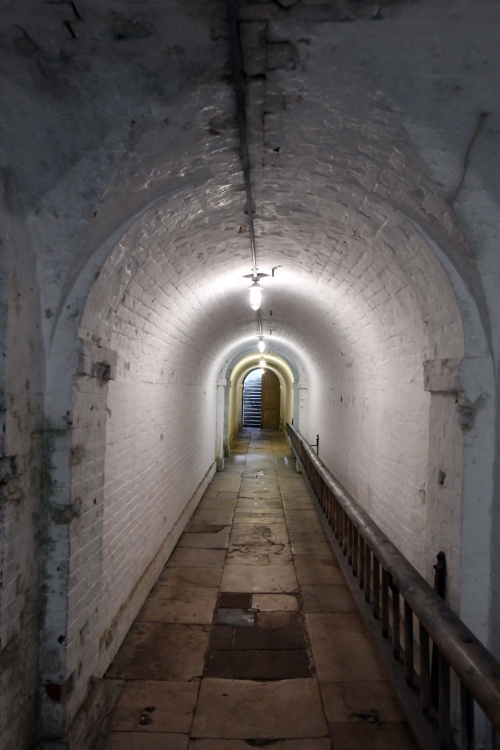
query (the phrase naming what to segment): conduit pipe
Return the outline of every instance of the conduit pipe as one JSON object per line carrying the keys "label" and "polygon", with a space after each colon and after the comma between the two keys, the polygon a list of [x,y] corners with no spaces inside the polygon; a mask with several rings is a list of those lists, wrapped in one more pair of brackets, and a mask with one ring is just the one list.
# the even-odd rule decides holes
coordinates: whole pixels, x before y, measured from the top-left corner
{"label": "conduit pipe", "polygon": [[236,0],[227,0],[227,9],[229,32],[231,67],[236,103],[240,142],[240,148],[246,195],[249,231],[252,257],[252,275],[254,279],[258,279],[253,214],[253,202],[251,186],[249,150],[248,145],[248,136],[243,71],[243,61],[238,23],[237,6]]}

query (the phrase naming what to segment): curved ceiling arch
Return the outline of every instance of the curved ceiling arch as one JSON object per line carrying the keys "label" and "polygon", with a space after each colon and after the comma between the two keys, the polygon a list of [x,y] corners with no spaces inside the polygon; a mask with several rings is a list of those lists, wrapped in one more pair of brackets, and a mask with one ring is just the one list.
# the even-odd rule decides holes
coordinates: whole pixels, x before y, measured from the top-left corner
{"label": "curved ceiling arch", "polygon": [[[260,355],[258,356],[254,353],[249,353],[237,358],[231,371],[228,381],[229,389],[225,419],[226,433],[225,437],[228,444],[232,435],[241,427],[243,419],[242,408],[242,392],[245,379],[249,373],[259,368]],[[296,397],[297,383],[294,379],[293,369],[289,361],[278,355],[268,352],[265,356],[266,362],[266,369],[277,375],[280,385],[280,420],[282,425],[298,416],[299,408]]]}
{"label": "curved ceiling arch", "polygon": [[[266,364],[266,368],[272,370],[279,377],[281,385],[285,385],[288,387],[292,387],[294,383],[294,374],[289,362],[285,359],[277,355],[271,354],[265,355]],[[258,356],[253,354],[248,354],[239,358],[234,367],[231,374],[232,383],[237,387],[252,370],[260,369]]]}
{"label": "curved ceiling arch", "polygon": [[[404,347],[422,350],[425,358],[462,356],[463,350],[461,323],[454,295],[441,264],[407,215],[415,213],[415,204],[439,204],[441,223],[422,208],[421,215],[438,236],[445,228],[456,247],[464,249],[447,207],[435,197],[424,169],[405,141],[393,117],[373,94],[348,109],[348,79],[321,105],[314,90],[267,119],[281,123],[281,137],[290,158],[288,169],[272,168],[255,171],[256,216],[255,221],[259,271],[267,273],[277,266],[275,277],[263,278],[262,329],[284,355],[291,351],[299,369],[306,373],[311,367],[347,352],[354,367],[397,331]],[[87,299],[79,334],[112,346],[134,350],[133,339],[151,336],[155,347],[168,349],[173,370],[198,367],[202,379],[216,375],[230,358],[258,332],[255,317],[248,307],[246,290],[251,258],[230,91],[224,90],[210,106],[200,107],[190,95],[174,113],[175,131],[155,139],[160,124],[146,133],[118,172],[99,210],[101,235],[107,214],[111,227],[126,208],[130,213],[122,236],[107,255]],[[306,118],[319,117],[323,135],[318,143],[298,141],[312,125]],[[217,115],[222,124],[215,134],[210,124]],[[150,206],[154,206],[137,212],[137,205]]]}
{"label": "curved ceiling arch", "polygon": [[[264,358],[277,355],[285,362],[290,371],[291,383],[306,378],[306,363],[303,352],[289,342],[284,341],[277,336],[265,336],[264,340],[266,344]],[[228,356],[224,358],[219,377],[225,377],[230,381],[239,363],[244,359],[250,358],[256,362],[263,357],[257,349],[258,334],[239,340],[235,340],[232,344]]]}

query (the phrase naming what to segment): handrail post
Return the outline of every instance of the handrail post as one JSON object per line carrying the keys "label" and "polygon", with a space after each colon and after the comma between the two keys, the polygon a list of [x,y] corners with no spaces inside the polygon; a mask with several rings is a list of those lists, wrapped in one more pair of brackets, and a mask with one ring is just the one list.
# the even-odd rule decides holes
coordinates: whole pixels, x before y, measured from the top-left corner
{"label": "handrail post", "polygon": [[365,602],[370,604],[371,596],[371,552],[369,544],[365,541]]}
{"label": "handrail post", "polygon": [[352,523],[352,571],[354,576],[358,576],[359,552],[359,538],[358,531],[354,523]]}
{"label": "handrail post", "polygon": [[389,577],[387,571],[382,567],[382,602],[381,606],[382,610],[381,624],[382,628],[382,634],[385,639],[388,635],[389,629],[389,605],[388,601],[389,597]]}
{"label": "handrail post", "polygon": [[399,591],[395,585],[391,586],[392,594],[392,615],[393,637],[393,655],[396,660],[398,660],[400,656],[400,649],[401,645],[400,640],[400,596]]}
{"label": "handrail post", "polygon": [[353,546],[354,530],[354,526],[350,519],[347,519],[347,551],[348,563],[351,567],[353,563]]}
{"label": "handrail post", "polygon": [[[440,681],[440,666],[439,649],[434,643],[432,648],[431,669],[431,701],[437,707],[439,706],[440,696],[440,691],[439,687]],[[433,566],[435,571],[434,578],[434,589],[439,597],[444,599],[445,595],[446,579],[446,560],[445,553],[441,551],[437,554],[437,563]]]}
{"label": "handrail post", "polygon": [[413,685],[414,669],[414,647],[413,624],[413,613],[410,607],[406,601],[404,601],[404,641],[405,663],[405,678],[408,685]]}
{"label": "handrail post", "polygon": [[380,613],[380,565],[378,560],[374,554],[373,556],[373,615],[375,619],[379,619]]}
{"label": "handrail post", "polygon": [[461,682],[460,687],[461,723],[462,741],[462,750],[475,750],[474,710],[473,700],[470,694],[463,684]]}
{"label": "handrail post", "polygon": [[427,714],[430,710],[430,650],[429,635],[420,622],[419,625],[420,664],[419,676],[420,698],[420,705],[423,712]]}
{"label": "handrail post", "polygon": [[359,588],[364,589],[365,587],[365,543],[364,539],[361,534],[358,534],[359,554]]}
{"label": "handrail post", "polygon": [[444,657],[440,652],[439,657],[439,706],[438,710],[439,714],[439,734],[440,750],[448,750],[451,746],[451,728],[450,709],[451,705],[450,694],[450,666]]}
{"label": "handrail post", "polygon": [[342,547],[343,555],[346,555],[348,551],[348,544],[349,524],[349,520],[347,515],[344,511],[342,515],[343,534],[342,537]]}

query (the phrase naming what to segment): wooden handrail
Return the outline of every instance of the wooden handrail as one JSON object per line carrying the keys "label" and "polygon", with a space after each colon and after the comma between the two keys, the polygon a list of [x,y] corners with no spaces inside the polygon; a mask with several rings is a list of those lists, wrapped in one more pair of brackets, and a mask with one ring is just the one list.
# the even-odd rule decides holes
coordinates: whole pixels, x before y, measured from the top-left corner
{"label": "wooden handrail", "polygon": [[[402,554],[314,453],[308,443],[293,426],[287,423],[286,429],[294,451],[303,465],[312,487],[321,505],[324,493],[318,481],[322,483],[336,500],[380,565],[383,571],[389,574],[393,589],[403,597],[406,607],[415,615],[421,626],[437,647],[442,657],[460,680],[462,689],[467,691],[489,719],[495,731],[500,732],[500,664]],[[330,524],[335,527],[335,516],[330,508],[326,514]]]}

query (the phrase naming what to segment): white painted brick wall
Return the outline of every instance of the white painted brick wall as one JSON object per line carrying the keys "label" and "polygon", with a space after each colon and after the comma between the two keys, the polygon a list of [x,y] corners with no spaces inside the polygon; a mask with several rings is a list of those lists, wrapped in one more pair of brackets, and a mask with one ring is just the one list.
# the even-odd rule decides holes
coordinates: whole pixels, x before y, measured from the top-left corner
{"label": "white painted brick wall", "polygon": [[[454,339],[452,319],[456,312],[450,289],[439,274],[432,280],[422,277],[420,287],[401,289],[393,297],[381,292],[380,284],[375,283],[359,293],[357,306],[342,305],[342,297],[350,297],[351,291],[339,285],[336,294],[344,313],[342,328],[334,349],[328,353],[325,337],[318,333],[323,351],[311,365],[308,384],[309,406],[308,436],[312,441],[316,433],[320,434],[321,458],[394,542],[423,574],[430,578],[436,553],[442,548],[448,555],[452,600],[456,606],[459,575],[457,551],[460,545],[460,510],[455,500],[460,493],[462,435],[457,423],[454,402],[444,408],[431,405],[431,395],[424,391],[423,362],[429,350],[427,334],[417,302],[431,282],[437,286],[432,296],[440,301],[436,308],[436,340],[440,339],[439,326],[446,323],[448,353],[460,351],[460,335]],[[438,497],[436,486],[438,466],[446,467],[448,480]],[[389,271],[383,268],[377,277],[389,281]],[[316,342],[309,339],[309,345],[316,348]],[[442,521],[437,524],[437,513]]]}
{"label": "white painted brick wall", "polygon": [[[75,685],[70,705],[77,707],[84,696],[89,678],[104,674],[147,594],[182,528],[175,526],[214,463],[216,380],[199,366],[198,343],[177,321],[188,320],[191,312],[179,312],[174,327],[171,317],[162,317],[158,311],[172,306],[175,295],[169,286],[169,296],[163,294],[150,275],[139,273],[138,283],[131,284],[127,291],[126,301],[113,318],[114,331],[109,342],[118,355],[115,379],[104,386],[96,378],[80,377],[75,396],[74,450],[83,460],[73,467],[73,496],[81,499],[81,515],[73,521],[68,636],[68,673],[75,675]],[[144,302],[155,300],[156,308],[146,308]]]}

